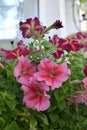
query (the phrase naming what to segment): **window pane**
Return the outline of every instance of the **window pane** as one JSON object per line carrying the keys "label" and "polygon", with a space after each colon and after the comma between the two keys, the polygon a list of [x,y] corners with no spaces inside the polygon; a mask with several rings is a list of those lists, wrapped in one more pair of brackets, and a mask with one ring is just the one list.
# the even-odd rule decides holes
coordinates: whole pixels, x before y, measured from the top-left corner
{"label": "window pane", "polygon": [[0,5],[3,5],[1,6],[6,5],[4,6],[12,5],[16,5],[14,4],[18,1],[16,0],[0,0]]}
{"label": "window pane", "polygon": [[22,16],[22,12],[21,8],[22,10],[21,6],[22,8],[22,3],[20,3],[24,1],[22,0],[0,0],[0,39],[12,39],[16,38],[18,26],[20,19],[20,17]]}

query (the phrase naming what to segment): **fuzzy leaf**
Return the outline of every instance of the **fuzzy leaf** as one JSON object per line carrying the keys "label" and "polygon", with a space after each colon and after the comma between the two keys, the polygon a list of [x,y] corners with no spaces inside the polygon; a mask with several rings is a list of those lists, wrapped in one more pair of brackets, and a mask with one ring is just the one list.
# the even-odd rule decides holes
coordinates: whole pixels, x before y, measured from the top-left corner
{"label": "fuzzy leaf", "polygon": [[14,121],[12,121],[10,125],[7,126],[5,130],[20,130],[16,122]]}
{"label": "fuzzy leaf", "polygon": [[37,125],[37,120],[35,118],[31,118],[33,119],[30,119],[30,128],[32,129],[36,127]]}
{"label": "fuzzy leaf", "polygon": [[0,118],[0,130],[3,129],[5,124],[5,120],[1,117]]}

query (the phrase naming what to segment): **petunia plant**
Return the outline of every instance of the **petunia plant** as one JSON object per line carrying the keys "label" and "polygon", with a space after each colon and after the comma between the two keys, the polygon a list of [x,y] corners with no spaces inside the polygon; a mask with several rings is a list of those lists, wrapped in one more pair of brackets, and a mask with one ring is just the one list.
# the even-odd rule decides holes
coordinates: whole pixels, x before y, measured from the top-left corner
{"label": "petunia plant", "polygon": [[18,41],[17,46],[13,49],[9,50],[3,49],[5,48],[0,48],[0,130],[59,130],[86,130],[87,122],[87,55],[87,35],[81,32],[77,32],[75,36],[71,38],[62,38],[55,34],[53,36],[49,36],[49,32],[53,29],[59,29],[63,27],[61,20],[56,20],[53,24],[48,27],[42,25],[37,17],[34,18],[28,18],[25,22],[21,21],[19,24],[19,28],[24,39],[28,39],[29,43],[26,45],[23,40]]}

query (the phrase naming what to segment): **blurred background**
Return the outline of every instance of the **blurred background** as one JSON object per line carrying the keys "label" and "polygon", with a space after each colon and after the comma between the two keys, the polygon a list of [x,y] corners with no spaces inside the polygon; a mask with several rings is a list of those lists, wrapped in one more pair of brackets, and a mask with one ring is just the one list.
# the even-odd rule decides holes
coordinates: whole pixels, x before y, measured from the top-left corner
{"label": "blurred background", "polygon": [[12,40],[15,44],[18,40],[21,40],[22,38],[19,28],[19,22],[21,21],[25,21],[26,19],[32,17],[30,18],[38,17],[43,24],[44,26],[48,26],[52,24],[55,20],[61,20],[64,27],[58,30],[52,30],[50,33],[50,35],[58,34],[60,38],[61,37],[66,37],[75,33],[79,31],[86,32],[87,30],[87,0],[0,0],[0,47],[4,47],[8,49],[11,48],[11,44]]}

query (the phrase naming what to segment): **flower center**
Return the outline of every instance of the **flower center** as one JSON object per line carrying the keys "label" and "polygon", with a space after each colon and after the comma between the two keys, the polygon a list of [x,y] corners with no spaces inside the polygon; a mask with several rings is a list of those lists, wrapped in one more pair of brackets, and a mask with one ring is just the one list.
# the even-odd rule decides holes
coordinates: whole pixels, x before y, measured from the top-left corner
{"label": "flower center", "polygon": [[36,92],[40,97],[42,95],[42,91],[41,90],[37,90]]}
{"label": "flower center", "polygon": [[22,74],[25,74],[26,73],[26,69],[24,67],[22,70]]}
{"label": "flower center", "polygon": [[56,72],[55,71],[51,71],[51,75],[52,77],[56,77]]}

